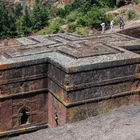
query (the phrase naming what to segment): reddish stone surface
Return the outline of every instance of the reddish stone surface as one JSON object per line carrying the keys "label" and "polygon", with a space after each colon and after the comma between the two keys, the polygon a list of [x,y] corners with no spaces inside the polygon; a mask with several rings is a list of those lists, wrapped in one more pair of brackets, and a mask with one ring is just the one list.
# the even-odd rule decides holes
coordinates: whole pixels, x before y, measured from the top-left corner
{"label": "reddish stone surface", "polygon": [[[67,121],[66,119],[67,111],[66,107],[61,103],[53,96],[52,96],[50,92],[48,95],[48,124],[53,127],[57,127],[56,126],[65,124]],[[59,118],[56,118],[57,117]]]}
{"label": "reddish stone surface", "polygon": [[1,104],[0,107],[1,107],[0,110],[0,130],[1,132],[12,129],[12,114],[13,116],[12,109],[12,100],[5,100],[7,101],[2,101],[0,104]]}
{"label": "reddish stone surface", "polygon": [[[0,135],[4,132],[6,134],[14,129],[18,132],[21,128],[25,131],[32,126],[36,129],[47,124],[53,127],[64,124],[68,122],[75,122],[87,118],[87,117],[96,115],[124,105],[134,104],[135,102],[139,102],[140,84],[139,75],[140,51],[139,44],[140,40],[129,36],[113,33],[115,34],[106,34],[99,36],[93,36],[81,37],[69,34],[61,34],[46,36],[32,36],[24,38],[20,38],[13,40],[0,41]],[[134,47],[137,51],[133,51]]]}

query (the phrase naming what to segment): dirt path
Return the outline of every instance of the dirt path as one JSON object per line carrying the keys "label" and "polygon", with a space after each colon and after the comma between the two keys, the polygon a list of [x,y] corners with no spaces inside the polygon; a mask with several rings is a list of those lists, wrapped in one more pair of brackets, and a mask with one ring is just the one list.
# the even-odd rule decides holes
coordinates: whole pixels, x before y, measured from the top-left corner
{"label": "dirt path", "polygon": [[[119,8],[111,11],[107,12],[107,14],[112,16],[114,20],[120,18],[118,17],[123,16],[125,20],[125,25],[126,23],[125,29],[130,28],[132,28],[136,26],[140,26],[140,2],[139,4],[135,5],[137,4],[130,4]],[[138,16],[137,18],[132,20],[128,20],[128,12],[130,11],[134,11]],[[116,32],[120,31],[119,26],[115,26],[115,32]],[[111,31],[109,30],[106,32],[108,33]]]}
{"label": "dirt path", "polygon": [[120,16],[128,17],[127,16],[129,11],[134,11],[138,14],[140,15],[140,3],[136,5],[134,4],[130,4],[119,8],[114,10],[110,11],[107,12],[108,15],[111,15],[116,18]]}
{"label": "dirt path", "polygon": [[[140,20],[135,20],[137,21],[132,21],[124,23],[127,25],[125,25],[125,29],[133,28],[139,26],[140,26]],[[115,26],[114,28],[114,32],[118,32],[121,31],[119,27],[120,26]],[[106,33],[110,33],[110,29],[106,31]]]}

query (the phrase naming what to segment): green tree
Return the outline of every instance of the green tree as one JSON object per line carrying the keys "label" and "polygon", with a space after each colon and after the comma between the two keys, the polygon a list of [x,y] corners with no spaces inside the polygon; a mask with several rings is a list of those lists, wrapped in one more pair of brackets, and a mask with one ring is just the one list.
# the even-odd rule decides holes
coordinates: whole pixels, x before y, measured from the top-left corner
{"label": "green tree", "polygon": [[35,3],[34,8],[33,6],[32,16],[33,30],[37,31],[38,30],[42,28],[47,25],[48,25],[48,21],[49,17],[48,10],[47,6],[41,4],[39,0],[36,0]]}
{"label": "green tree", "polygon": [[23,12],[23,8],[21,4],[22,3],[18,3],[16,4],[15,5],[14,10],[16,17],[22,16]]}
{"label": "green tree", "polygon": [[16,28],[15,19],[13,13],[8,12],[8,10],[5,5],[4,2],[0,1],[0,18],[1,16],[0,21],[0,38],[6,38],[16,35]]}
{"label": "green tree", "polygon": [[28,10],[27,6],[25,9],[25,13],[22,15],[24,16],[22,16],[17,20],[17,24],[15,25],[17,25],[17,29],[18,35],[27,35],[31,33],[33,31],[31,29],[32,25],[31,18],[28,11]]}
{"label": "green tree", "polygon": [[55,19],[51,24],[48,29],[47,34],[49,34],[56,33],[60,31],[60,27],[61,19],[59,18],[57,19]]}

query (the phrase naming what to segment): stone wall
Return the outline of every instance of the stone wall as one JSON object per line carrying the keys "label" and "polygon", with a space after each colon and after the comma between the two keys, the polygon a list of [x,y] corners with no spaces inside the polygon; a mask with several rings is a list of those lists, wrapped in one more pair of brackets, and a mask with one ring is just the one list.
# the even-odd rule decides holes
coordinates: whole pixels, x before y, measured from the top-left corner
{"label": "stone wall", "polygon": [[[0,90],[0,97],[1,95],[0,104],[0,131],[5,131],[13,129],[18,129],[23,127],[27,127],[33,125],[46,124],[48,120],[47,116],[47,104],[48,100],[47,93],[47,77],[46,79],[47,71],[47,64],[36,64],[38,65],[33,65],[12,69],[8,69],[4,71],[1,71]],[[22,125],[21,122],[22,110],[26,109],[28,114],[28,122]]]}
{"label": "stone wall", "polygon": [[139,38],[140,40],[140,26],[134,26],[136,27],[131,27],[122,31],[120,31],[120,33],[134,37]]}
{"label": "stone wall", "polygon": [[116,98],[112,98],[105,100],[98,101],[94,102],[91,102],[71,107],[72,108],[68,108],[67,115],[67,121],[68,123],[72,123],[78,121],[83,120],[87,118],[101,114],[109,111],[113,109],[118,108],[125,105],[131,105],[138,104],[140,102],[140,98],[139,94],[133,94],[130,96],[131,95],[126,96],[122,96],[121,98],[121,96]]}

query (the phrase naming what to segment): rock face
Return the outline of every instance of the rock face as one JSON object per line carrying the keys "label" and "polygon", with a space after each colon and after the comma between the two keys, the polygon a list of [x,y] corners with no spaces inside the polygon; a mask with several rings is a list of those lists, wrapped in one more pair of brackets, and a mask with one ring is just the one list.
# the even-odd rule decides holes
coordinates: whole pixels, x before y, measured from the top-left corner
{"label": "rock face", "polygon": [[3,0],[6,4],[7,5],[13,5],[17,3],[22,3],[20,4],[25,5],[32,6],[34,4],[35,0]]}
{"label": "rock face", "polygon": [[[65,5],[70,3],[74,0],[40,0],[43,4],[45,2],[52,3],[56,3],[58,5]],[[18,3],[19,2],[23,4],[32,5],[34,4],[35,0],[5,0],[5,2],[10,3]],[[132,0],[116,0],[116,5],[119,6],[125,5],[131,3]]]}
{"label": "rock face", "polygon": [[[8,3],[9,4],[22,3],[20,4],[31,6],[34,4],[35,0],[5,0],[4,2]],[[40,0],[42,4],[43,3],[55,3],[59,5],[64,5],[68,4],[73,0]]]}
{"label": "rock face", "polygon": [[127,29],[120,31],[120,33],[132,36],[140,39],[140,27],[138,26],[133,26],[135,27],[131,27]]}

